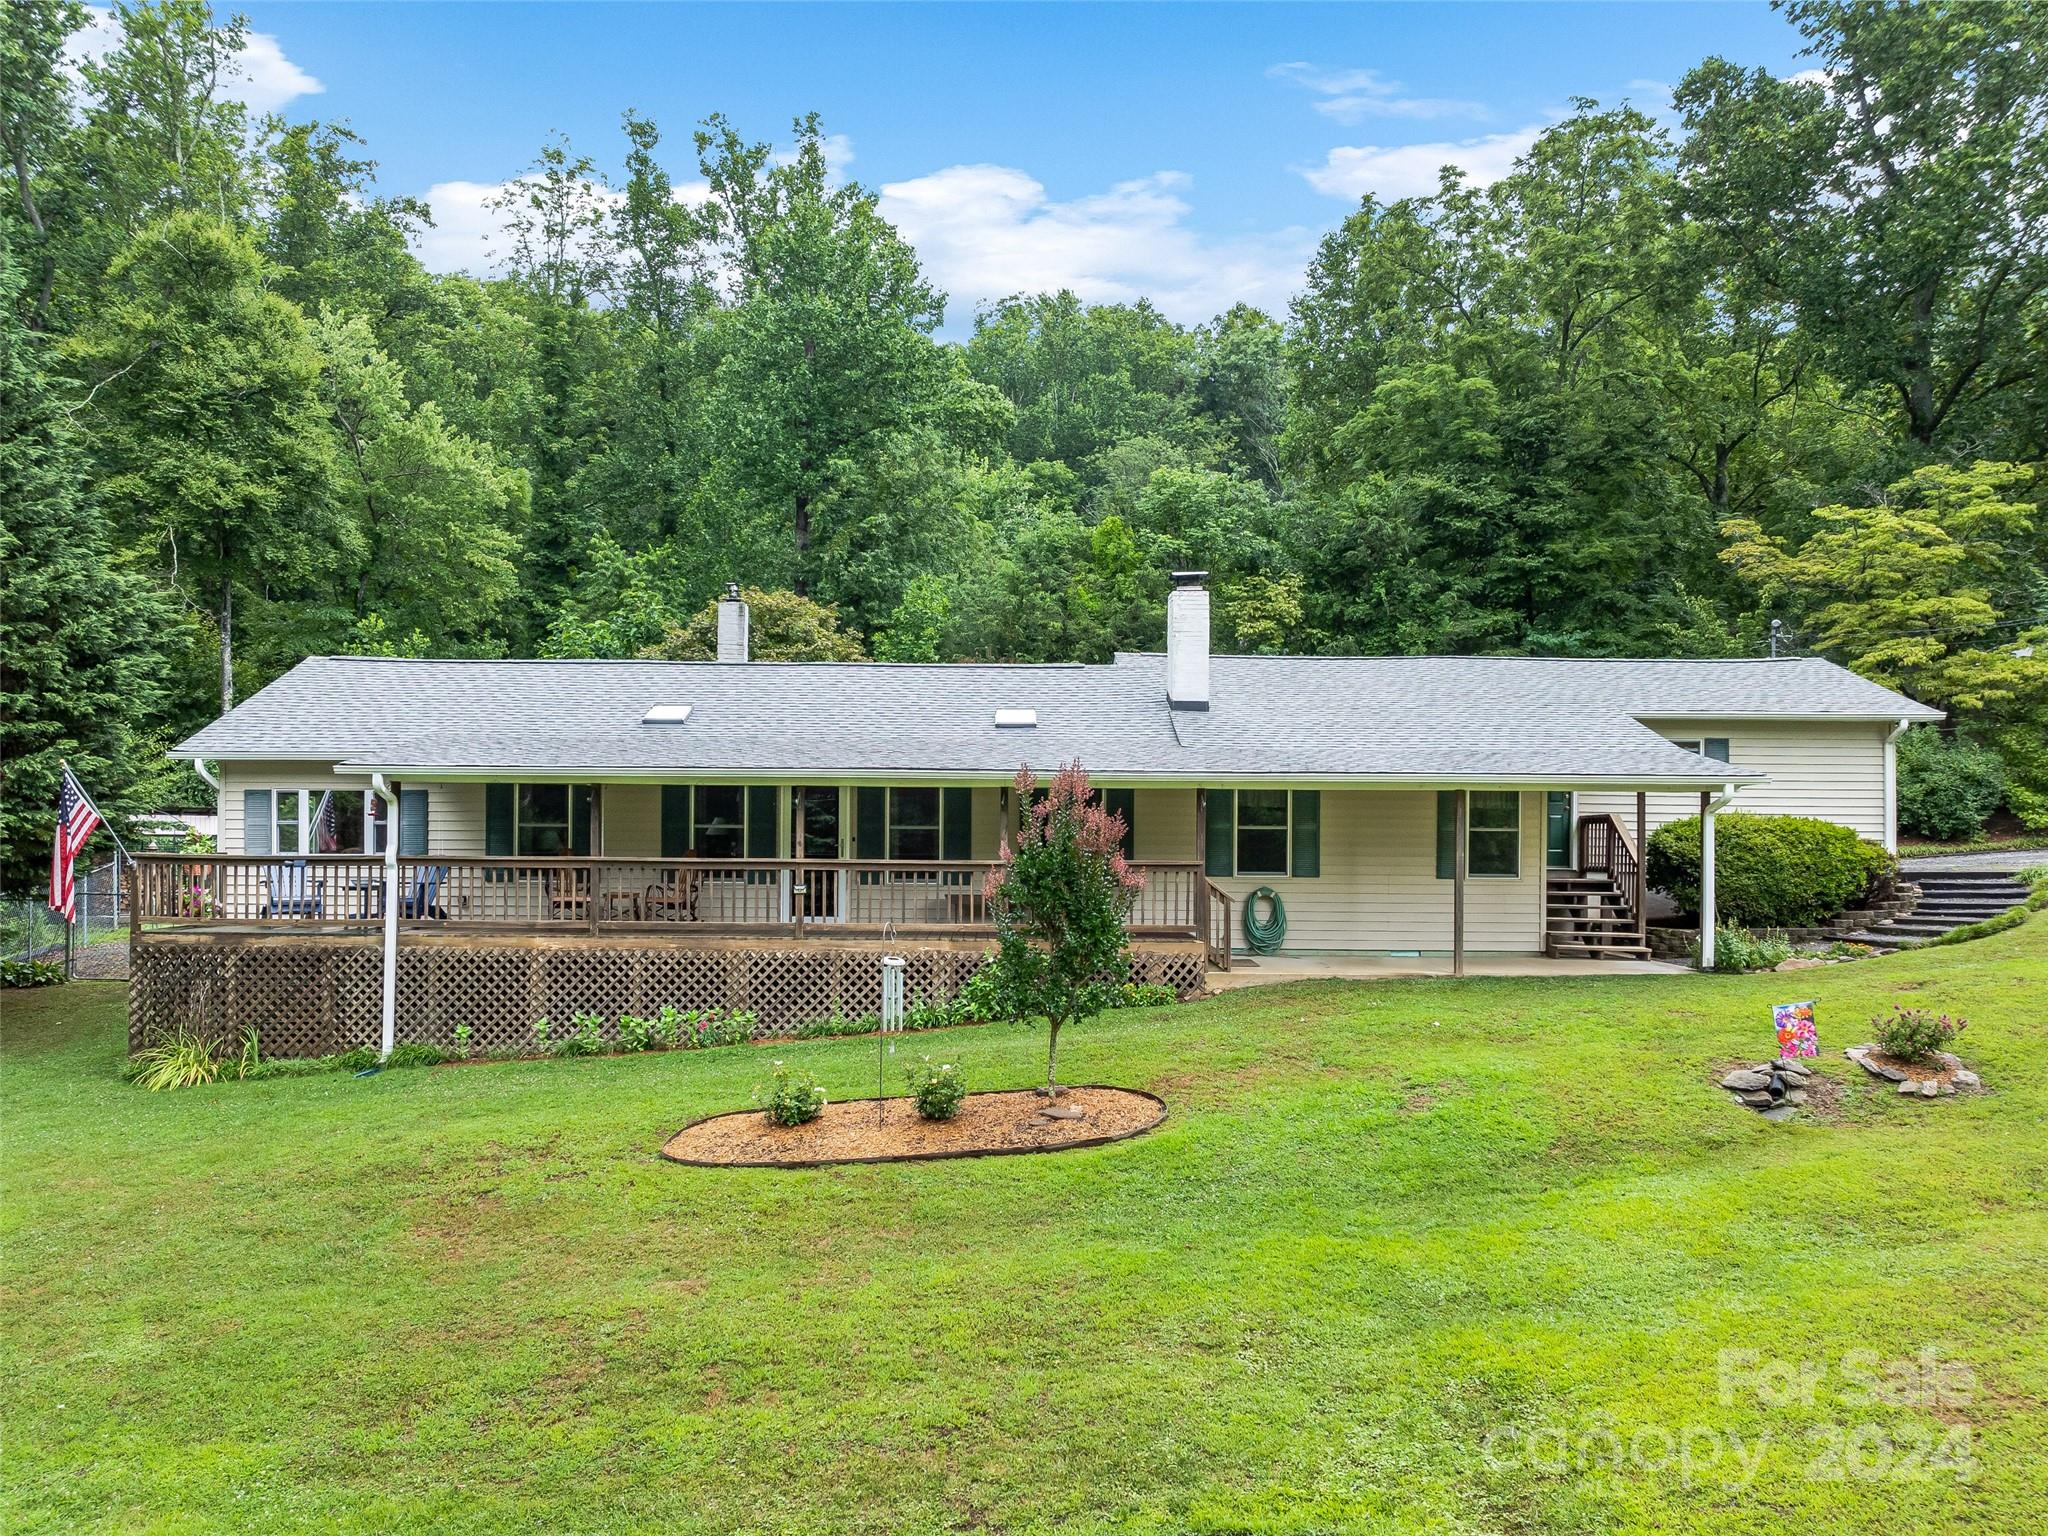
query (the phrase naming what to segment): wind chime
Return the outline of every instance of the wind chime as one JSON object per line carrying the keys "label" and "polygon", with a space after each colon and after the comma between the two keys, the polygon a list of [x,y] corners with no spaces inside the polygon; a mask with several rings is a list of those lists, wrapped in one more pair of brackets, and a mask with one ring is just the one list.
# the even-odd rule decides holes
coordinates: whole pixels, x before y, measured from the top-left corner
{"label": "wind chime", "polygon": [[[904,1018],[904,957],[886,953],[882,959],[880,1027],[877,1037],[877,1125],[883,1125],[886,1099],[885,1074],[887,1056],[893,1056],[895,1048],[894,1035],[902,1030]],[[885,928],[885,943],[893,937],[893,924]]]}

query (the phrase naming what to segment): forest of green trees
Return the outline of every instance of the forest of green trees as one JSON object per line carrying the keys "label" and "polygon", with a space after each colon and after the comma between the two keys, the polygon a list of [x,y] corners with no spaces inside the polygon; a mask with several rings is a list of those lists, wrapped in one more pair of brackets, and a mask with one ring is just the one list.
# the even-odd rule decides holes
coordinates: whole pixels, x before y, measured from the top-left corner
{"label": "forest of green trees", "polygon": [[788,657],[1091,659],[1160,645],[1168,571],[1211,571],[1221,647],[1247,651],[1761,655],[1774,618],[1789,652],[1826,655],[1953,713],[1912,763],[1965,756],[2021,822],[2048,827],[2048,47],[2048,7],[1792,2],[1811,68],[1792,79],[1712,58],[1689,72],[1665,117],[1582,100],[1499,182],[1386,205],[1368,198],[1324,238],[1288,315],[1239,308],[1188,328],[1143,303],[1087,306],[1070,293],[1022,294],[975,314],[965,343],[938,340],[946,304],[867,190],[829,172],[815,118],[779,154],[715,114],[681,137],[625,107],[617,145],[548,144],[506,195],[496,276],[431,274],[410,249],[431,208],[378,193],[370,147],[339,122],[254,120],[221,86],[247,29],[196,0],[117,5],[120,46],[74,65],[63,46],[84,17],[72,0],[7,0],[0,45],[8,184],[0,210],[0,573],[5,577],[4,878],[30,881],[45,855],[57,757],[68,755],[115,813],[201,799],[162,748],[311,653],[686,657],[707,654],[702,609],[728,579],[757,591],[757,653]]}

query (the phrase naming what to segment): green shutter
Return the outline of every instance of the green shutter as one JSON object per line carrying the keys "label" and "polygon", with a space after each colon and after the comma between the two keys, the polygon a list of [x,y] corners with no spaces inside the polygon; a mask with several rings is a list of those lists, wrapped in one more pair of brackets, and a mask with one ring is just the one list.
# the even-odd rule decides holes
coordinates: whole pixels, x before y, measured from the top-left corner
{"label": "green shutter", "polygon": [[515,851],[515,815],[516,785],[493,783],[486,786],[486,853],[490,856],[512,856]]}
{"label": "green shutter", "polygon": [[689,785],[661,785],[660,836],[661,857],[666,858],[679,858],[687,855],[690,847],[691,829],[690,821],[691,807]]}
{"label": "green shutter", "polygon": [[855,856],[866,861],[886,858],[886,790],[877,786],[861,786],[856,791]]}
{"label": "green shutter", "polygon": [[1134,857],[1135,829],[1134,813],[1135,791],[1130,788],[1112,788],[1104,791],[1102,796],[1105,809],[1123,818],[1124,831],[1121,847],[1126,858]]}
{"label": "green shutter", "polygon": [[751,858],[774,858],[777,852],[778,812],[779,793],[777,785],[753,785],[746,790],[746,809],[747,825],[745,841],[746,855]]}
{"label": "green shutter", "polygon": [[1452,880],[1456,878],[1456,791],[1444,790],[1436,794],[1436,879]]}
{"label": "green shutter", "polygon": [[1549,867],[1569,868],[1573,857],[1572,842],[1573,823],[1572,814],[1572,793],[1564,791],[1549,791],[1546,797],[1546,862]]}
{"label": "green shutter", "polygon": [[1730,755],[1729,738],[1706,738],[1703,745],[1704,755],[1725,764],[1731,761]]}
{"label": "green shutter", "polygon": [[1207,812],[1205,832],[1205,871],[1211,877],[1228,877],[1235,873],[1235,791],[1211,789],[1207,793]]}
{"label": "green shutter", "polygon": [[1295,790],[1291,796],[1292,840],[1290,870],[1294,877],[1318,877],[1320,873],[1320,792],[1316,790]]}
{"label": "green shutter", "polygon": [[244,796],[242,851],[247,854],[267,854],[273,851],[271,815],[271,790],[244,790]]}
{"label": "green shutter", "polygon": [[398,852],[403,857],[424,857],[428,852],[428,832],[429,792],[425,789],[415,788],[399,790],[398,823]]}
{"label": "green shutter", "polygon": [[591,851],[592,790],[589,786],[575,785],[570,788],[571,836],[571,854],[580,857],[588,856]]}
{"label": "green shutter", "polygon": [[972,791],[964,787],[948,787],[942,791],[942,857],[947,860],[969,860],[972,856]]}

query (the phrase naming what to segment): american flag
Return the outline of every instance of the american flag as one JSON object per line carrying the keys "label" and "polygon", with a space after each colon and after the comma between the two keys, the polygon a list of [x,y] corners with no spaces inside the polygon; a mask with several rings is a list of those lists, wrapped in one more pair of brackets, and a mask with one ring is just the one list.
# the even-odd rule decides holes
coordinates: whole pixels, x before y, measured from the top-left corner
{"label": "american flag", "polygon": [[63,769],[57,803],[57,822],[53,846],[48,905],[70,922],[75,916],[74,864],[77,855],[91,834],[101,823],[101,817],[66,765]]}

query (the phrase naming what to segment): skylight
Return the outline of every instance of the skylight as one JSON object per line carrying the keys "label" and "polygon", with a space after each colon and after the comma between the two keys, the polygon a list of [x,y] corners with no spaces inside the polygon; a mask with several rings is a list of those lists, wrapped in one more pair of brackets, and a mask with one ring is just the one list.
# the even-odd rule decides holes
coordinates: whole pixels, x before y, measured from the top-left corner
{"label": "skylight", "polygon": [[658,704],[649,708],[642,718],[642,724],[681,724],[687,721],[691,713],[692,706],[685,704]]}
{"label": "skylight", "polygon": [[1034,728],[1037,723],[1036,709],[996,709],[994,719],[996,728]]}

